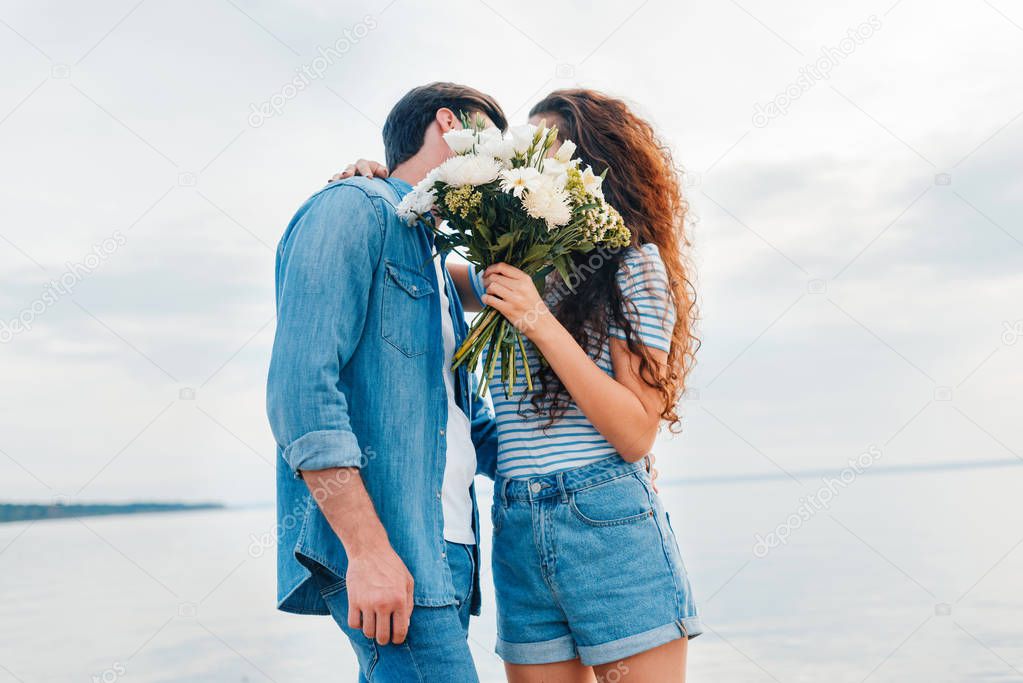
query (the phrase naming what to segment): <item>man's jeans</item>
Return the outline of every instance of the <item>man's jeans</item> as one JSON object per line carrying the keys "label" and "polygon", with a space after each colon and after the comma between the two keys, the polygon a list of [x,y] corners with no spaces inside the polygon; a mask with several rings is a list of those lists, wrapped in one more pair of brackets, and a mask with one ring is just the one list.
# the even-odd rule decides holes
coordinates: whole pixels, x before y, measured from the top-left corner
{"label": "man's jeans", "polygon": [[315,574],[318,586],[334,619],[352,643],[360,665],[360,682],[387,683],[479,683],[467,640],[473,575],[473,547],[447,542],[446,554],[454,585],[457,603],[443,607],[414,606],[406,642],[381,646],[361,632],[348,626],[348,595],[344,581],[326,571]]}

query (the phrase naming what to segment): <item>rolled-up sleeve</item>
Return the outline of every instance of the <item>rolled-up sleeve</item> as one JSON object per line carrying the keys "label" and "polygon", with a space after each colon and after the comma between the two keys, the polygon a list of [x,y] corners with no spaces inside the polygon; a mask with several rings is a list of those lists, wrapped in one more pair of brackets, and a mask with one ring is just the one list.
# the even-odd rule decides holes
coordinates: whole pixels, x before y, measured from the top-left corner
{"label": "rolled-up sleeve", "polygon": [[341,185],[320,193],[305,206],[292,222],[278,252],[277,275],[277,325],[268,377],[267,410],[271,428],[289,466],[297,476],[303,470],[320,470],[341,467],[360,467],[363,463],[361,446],[351,427],[348,398],[340,387],[340,373],[357,347],[366,319],[374,272],[381,253],[383,227],[372,201],[361,189]]}

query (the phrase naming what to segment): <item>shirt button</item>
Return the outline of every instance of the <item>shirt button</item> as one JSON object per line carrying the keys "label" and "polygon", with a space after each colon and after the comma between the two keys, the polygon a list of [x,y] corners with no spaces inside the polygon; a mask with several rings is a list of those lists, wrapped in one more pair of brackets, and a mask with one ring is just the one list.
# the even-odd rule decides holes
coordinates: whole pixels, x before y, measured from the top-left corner
{"label": "shirt button", "polygon": [[439,491],[436,493],[436,497],[439,499],[443,498],[442,497],[442,493],[443,492]]}
{"label": "shirt button", "polygon": [[541,484],[538,482],[533,482],[530,486],[530,490],[534,493],[539,493],[541,490]]}
{"label": "shirt button", "polygon": [[442,552],[441,555],[442,558],[446,558],[447,557],[447,553],[446,552]]}
{"label": "shirt button", "polygon": [[440,435],[445,435],[446,432],[445,429],[441,428],[439,431]]}
{"label": "shirt button", "polygon": [[414,285],[413,284],[412,288],[411,288],[414,293],[417,292],[418,292],[418,287]]}

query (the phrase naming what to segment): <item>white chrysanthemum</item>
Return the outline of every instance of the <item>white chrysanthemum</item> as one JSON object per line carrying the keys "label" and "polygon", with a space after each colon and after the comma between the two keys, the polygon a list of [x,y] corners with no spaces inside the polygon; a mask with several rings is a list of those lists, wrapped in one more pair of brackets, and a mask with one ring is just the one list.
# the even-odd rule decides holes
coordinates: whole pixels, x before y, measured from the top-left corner
{"label": "white chrysanthemum", "polygon": [[424,215],[431,211],[436,203],[437,197],[435,192],[431,189],[420,188],[421,182],[417,187],[408,193],[399,204],[396,211],[399,217],[410,225],[414,224]]}
{"label": "white chrysanthemum", "polygon": [[603,178],[601,176],[594,174],[591,167],[587,167],[581,174],[581,179],[584,190],[588,193],[598,197],[603,197],[601,186]]}
{"label": "white chrysanthemum", "polygon": [[496,180],[501,169],[501,165],[493,158],[489,156],[465,155],[452,157],[438,167],[436,179],[453,186],[474,185],[482,185]]}
{"label": "white chrysanthemum", "polygon": [[442,134],[445,141],[455,154],[461,155],[470,152],[477,141],[476,132],[471,129],[454,129]]}
{"label": "white chrysanthemum", "polygon": [[509,131],[513,145],[516,154],[524,154],[532,143],[538,129],[534,124],[524,124],[518,126],[512,127]]}
{"label": "white chrysanthemum", "polygon": [[508,169],[501,171],[500,175],[501,181],[501,190],[512,193],[517,197],[521,197],[523,191],[537,189],[541,184],[541,173],[534,168],[528,167],[513,169]]}
{"label": "white chrysanthemum", "polygon": [[568,164],[572,159],[572,157],[576,149],[575,143],[570,140],[565,140],[558,149],[554,156],[556,160],[564,164]]}
{"label": "white chrysanthemum", "polygon": [[542,185],[536,189],[525,192],[522,197],[523,206],[531,217],[545,220],[549,229],[567,224],[572,218],[568,193],[551,185]]}
{"label": "white chrysanthemum", "polygon": [[413,189],[419,191],[433,190],[433,185],[437,182],[439,175],[439,167],[435,167],[434,169],[430,170],[427,174]]}

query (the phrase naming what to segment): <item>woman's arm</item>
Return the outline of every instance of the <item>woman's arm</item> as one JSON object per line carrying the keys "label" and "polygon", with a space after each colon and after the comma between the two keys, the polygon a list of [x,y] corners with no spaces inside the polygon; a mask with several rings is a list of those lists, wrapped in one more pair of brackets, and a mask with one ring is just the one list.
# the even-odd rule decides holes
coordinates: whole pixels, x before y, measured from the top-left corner
{"label": "woman's arm", "polygon": [[462,263],[452,262],[449,258],[446,262],[447,269],[454,283],[464,310],[470,312],[478,312],[482,310],[482,304],[476,291],[471,282],[470,273],[472,266],[466,263]]}
{"label": "woman's arm", "polygon": [[[632,462],[643,458],[652,448],[659,424],[663,398],[658,389],[645,383],[639,375],[640,358],[629,351],[625,342],[616,338],[611,338],[611,357],[615,376],[611,377],[598,367],[586,352],[548,309],[529,276],[508,264],[496,264],[483,273],[486,292],[482,302],[497,309],[537,346],[584,415],[625,460]],[[655,362],[665,364],[668,353],[651,347],[650,351]]]}

